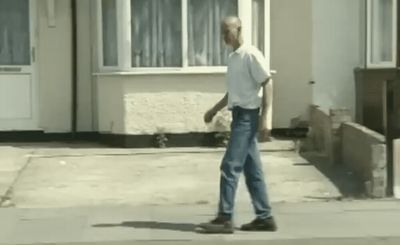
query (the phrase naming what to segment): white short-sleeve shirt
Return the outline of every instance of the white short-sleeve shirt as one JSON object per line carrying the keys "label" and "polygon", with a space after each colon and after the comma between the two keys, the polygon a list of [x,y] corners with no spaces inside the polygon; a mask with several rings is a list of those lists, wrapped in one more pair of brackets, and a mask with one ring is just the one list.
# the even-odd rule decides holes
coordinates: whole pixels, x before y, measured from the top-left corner
{"label": "white short-sleeve shirt", "polygon": [[230,54],[228,61],[227,81],[228,103],[228,108],[231,109],[236,106],[239,106],[246,109],[255,109],[261,107],[261,98],[259,94],[263,82],[265,82],[270,76],[270,75],[265,58],[261,52],[255,47],[248,45],[243,45]]}

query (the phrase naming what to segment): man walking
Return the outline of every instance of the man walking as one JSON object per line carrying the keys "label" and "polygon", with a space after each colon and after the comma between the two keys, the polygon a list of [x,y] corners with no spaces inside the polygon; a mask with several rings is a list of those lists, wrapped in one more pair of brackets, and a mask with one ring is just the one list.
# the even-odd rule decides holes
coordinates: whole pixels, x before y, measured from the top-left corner
{"label": "man walking", "polygon": [[[227,83],[227,92],[223,99],[205,114],[204,119],[206,123],[211,122],[216,113],[226,106],[232,111],[231,137],[221,165],[220,190],[220,196],[217,217],[212,221],[198,225],[196,231],[207,233],[234,233],[233,219],[235,195],[240,175],[244,172],[247,187],[250,194],[256,217],[251,223],[242,226],[240,230],[251,231],[276,231],[277,227],[272,216],[266,188],[260,155],[257,145],[257,131],[260,129],[266,132],[266,83],[270,80],[270,76],[265,59],[260,51],[256,48],[243,43],[241,20],[237,17],[226,17],[221,24],[225,43],[233,47],[233,51],[230,55],[228,62]],[[261,88],[263,88],[263,99],[258,96]],[[261,107],[261,118],[259,116]]]}

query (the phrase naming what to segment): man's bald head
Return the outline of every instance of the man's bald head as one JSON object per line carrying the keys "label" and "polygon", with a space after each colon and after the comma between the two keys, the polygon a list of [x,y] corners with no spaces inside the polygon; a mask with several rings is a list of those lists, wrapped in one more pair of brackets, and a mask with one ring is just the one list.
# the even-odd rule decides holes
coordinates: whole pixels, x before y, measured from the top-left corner
{"label": "man's bald head", "polygon": [[241,21],[238,17],[234,16],[230,16],[225,18],[224,18],[222,22],[222,31],[224,38],[225,43],[234,47],[235,48],[242,43],[241,28]]}
{"label": "man's bald head", "polygon": [[241,22],[240,18],[239,18],[235,16],[231,16],[224,18],[222,22],[222,24],[228,27],[235,28],[240,28],[241,26]]}

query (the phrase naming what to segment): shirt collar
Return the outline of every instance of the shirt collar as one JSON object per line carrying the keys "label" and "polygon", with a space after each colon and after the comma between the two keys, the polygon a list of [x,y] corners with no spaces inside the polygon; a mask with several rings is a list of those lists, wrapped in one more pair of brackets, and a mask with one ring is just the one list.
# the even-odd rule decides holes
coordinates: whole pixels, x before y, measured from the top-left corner
{"label": "shirt collar", "polygon": [[242,44],[239,48],[234,51],[234,53],[240,54],[243,49],[245,48],[245,44]]}

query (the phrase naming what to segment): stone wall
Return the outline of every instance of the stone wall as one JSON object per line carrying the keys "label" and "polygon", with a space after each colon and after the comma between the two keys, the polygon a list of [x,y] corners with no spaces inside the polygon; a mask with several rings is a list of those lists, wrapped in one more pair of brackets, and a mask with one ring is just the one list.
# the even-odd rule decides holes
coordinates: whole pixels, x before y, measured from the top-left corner
{"label": "stone wall", "polygon": [[311,131],[310,136],[315,150],[324,153],[328,156],[331,146],[331,120],[328,114],[321,109],[317,106],[312,106],[311,109],[310,121]]}
{"label": "stone wall", "polygon": [[313,148],[317,151],[325,154],[329,159],[330,164],[337,164],[341,162],[341,127],[342,123],[351,121],[350,111],[346,109],[330,109],[329,114],[317,106],[313,105],[311,108],[310,122],[311,130],[310,136],[312,141]]}
{"label": "stone wall", "polygon": [[365,127],[355,123],[344,123],[342,126],[342,155],[343,163],[350,167],[364,182],[367,194],[371,197],[386,197],[387,177],[387,157],[385,137],[382,135]]}
{"label": "stone wall", "polygon": [[328,113],[317,106],[311,106],[310,139],[314,150],[326,155],[331,165],[338,164],[345,164],[348,169],[352,170],[357,177],[363,181],[367,196],[379,198],[386,196],[387,178],[387,154],[386,141],[384,136],[361,125],[351,122],[351,118],[349,110],[345,109],[331,109]]}

